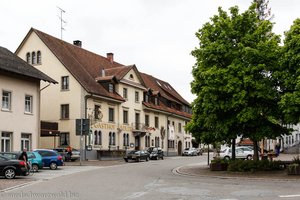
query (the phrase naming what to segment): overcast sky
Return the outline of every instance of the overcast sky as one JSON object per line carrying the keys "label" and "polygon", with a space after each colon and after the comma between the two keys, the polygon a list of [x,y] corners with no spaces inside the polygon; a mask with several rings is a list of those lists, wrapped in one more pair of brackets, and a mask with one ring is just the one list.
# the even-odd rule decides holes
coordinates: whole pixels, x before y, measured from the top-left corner
{"label": "overcast sky", "polygon": [[[195,36],[196,31],[201,28],[204,23],[208,22],[213,15],[218,13],[216,9],[220,6],[227,11],[229,7],[238,5],[241,11],[247,9],[253,0],[83,0],[8,0],[0,2],[0,17],[1,21],[0,36],[0,46],[5,47],[14,52],[32,26],[57,38],[61,38],[61,25],[59,17],[61,13],[58,7],[64,10],[63,17],[65,21],[63,35],[63,39],[71,44],[73,40],[82,40],[83,48],[103,56],[110,52],[114,53],[115,61],[125,65],[135,64],[139,71],[150,74],[171,84],[187,101],[192,102],[195,96],[190,93],[190,83],[193,79],[191,72],[195,59],[190,54],[193,49],[198,46],[199,41]],[[274,15],[274,32],[281,35],[289,29],[295,19],[299,17],[300,0],[270,0],[270,6]]]}

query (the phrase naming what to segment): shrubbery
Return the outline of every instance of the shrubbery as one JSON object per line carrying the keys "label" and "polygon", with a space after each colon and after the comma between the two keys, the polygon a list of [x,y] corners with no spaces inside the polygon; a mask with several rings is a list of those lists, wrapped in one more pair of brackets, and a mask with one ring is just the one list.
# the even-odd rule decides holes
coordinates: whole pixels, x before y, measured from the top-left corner
{"label": "shrubbery", "polygon": [[249,160],[244,160],[236,159],[238,160],[231,161],[229,162],[227,170],[229,171],[238,172],[249,172],[264,171],[281,170],[282,168],[282,167],[279,161],[260,160],[259,161]]}

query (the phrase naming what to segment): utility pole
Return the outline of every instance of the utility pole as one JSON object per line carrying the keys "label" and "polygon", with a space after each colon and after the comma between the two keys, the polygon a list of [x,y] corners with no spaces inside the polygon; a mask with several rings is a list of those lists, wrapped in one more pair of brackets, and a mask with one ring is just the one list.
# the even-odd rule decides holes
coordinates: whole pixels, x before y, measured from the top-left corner
{"label": "utility pole", "polygon": [[63,13],[67,12],[61,8],[57,6],[57,7],[60,11],[60,16],[58,16],[60,20],[60,24],[61,38],[62,41],[63,37],[63,30],[65,30],[63,26],[63,25],[67,23],[65,22],[67,21],[63,20]]}

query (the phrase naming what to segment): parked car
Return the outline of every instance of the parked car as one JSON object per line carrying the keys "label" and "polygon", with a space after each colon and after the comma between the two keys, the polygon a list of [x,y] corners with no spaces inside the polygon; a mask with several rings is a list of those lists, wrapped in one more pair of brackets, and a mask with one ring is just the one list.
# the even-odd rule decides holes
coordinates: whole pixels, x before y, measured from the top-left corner
{"label": "parked car", "polygon": [[182,154],[182,156],[197,156],[197,150],[194,148],[188,148],[184,149],[184,150]]}
{"label": "parked car", "polygon": [[24,175],[24,177],[27,173],[27,170],[25,164],[25,162],[23,161],[13,159],[9,159],[3,156],[0,156],[0,176],[3,176],[8,179],[12,179],[16,177],[14,176],[19,176]]}
{"label": "parked car", "polygon": [[[28,161],[31,163],[33,171],[38,171],[38,170],[43,168],[43,166],[42,157],[36,152],[28,151],[27,153],[28,157]],[[19,160],[22,152],[0,152],[0,155],[5,157],[11,160],[11,159],[15,160]]]}
{"label": "parked car", "polygon": [[148,161],[150,156],[149,152],[148,151],[140,150],[133,150],[131,151],[124,156],[124,159],[127,163],[130,160],[134,160],[138,162],[142,160],[144,160]]}
{"label": "parked car", "polygon": [[[253,157],[254,151],[249,148],[245,147],[236,147],[236,152],[235,150],[236,158],[239,159],[246,159],[251,160]],[[232,157],[232,152],[231,148],[228,148],[221,150],[219,154],[220,158],[222,158],[226,160],[230,160]]]}
{"label": "parked car", "polygon": [[72,154],[70,159],[68,158],[67,153],[67,149],[65,148],[54,148],[56,149],[52,149],[57,152],[58,152],[58,154],[62,156],[64,161],[75,161],[79,159],[80,159],[80,151],[76,149],[72,148]]}
{"label": "parked car", "polygon": [[45,167],[49,167],[52,171],[53,170],[57,169],[58,166],[62,166],[63,164],[63,157],[57,153],[57,152],[53,150],[43,149],[38,149],[33,151],[36,152],[42,157],[43,166]]}
{"label": "parked car", "polygon": [[160,159],[164,159],[164,153],[161,148],[151,147],[146,150],[148,151],[150,155],[149,154],[150,159],[156,159],[156,160]]}

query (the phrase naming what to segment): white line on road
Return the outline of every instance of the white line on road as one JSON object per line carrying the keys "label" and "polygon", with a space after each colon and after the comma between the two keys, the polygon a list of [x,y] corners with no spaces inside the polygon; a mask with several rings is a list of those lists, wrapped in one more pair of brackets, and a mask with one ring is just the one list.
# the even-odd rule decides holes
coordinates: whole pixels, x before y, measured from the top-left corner
{"label": "white line on road", "polygon": [[295,194],[297,195],[279,195],[280,198],[289,198],[300,197],[300,194]]}

